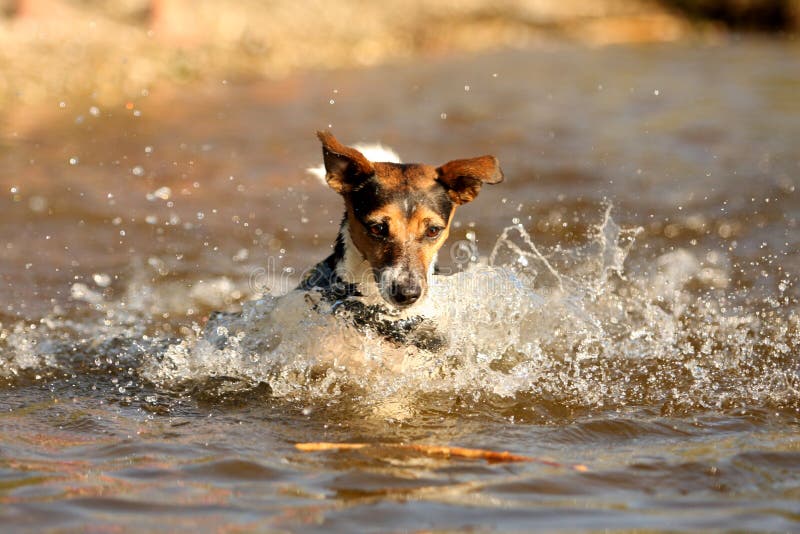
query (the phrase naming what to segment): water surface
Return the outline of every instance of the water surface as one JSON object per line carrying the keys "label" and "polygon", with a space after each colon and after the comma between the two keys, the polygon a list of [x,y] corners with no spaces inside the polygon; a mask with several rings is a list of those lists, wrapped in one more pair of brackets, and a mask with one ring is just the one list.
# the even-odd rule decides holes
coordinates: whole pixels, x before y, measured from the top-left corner
{"label": "water surface", "polygon": [[[681,45],[588,49],[568,46],[441,59],[362,70],[311,73],[279,82],[242,84],[227,81],[180,91],[152,90],[117,110],[56,97],[51,110],[21,110],[7,121],[0,144],[0,296],[0,521],[13,529],[232,530],[345,530],[476,529],[497,530],[695,529],[796,530],[800,520],[799,351],[800,197],[800,62],[796,43],[745,40],[700,48]],[[343,142],[382,140],[407,160],[434,163],[492,152],[500,158],[507,179],[459,210],[441,265],[455,274],[434,286],[434,316],[448,337],[448,347],[434,353],[391,344],[290,299],[271,299],[289,290],[303,270],[328,254],[340,216],[341,201],[304,170],[321,160],[314,130],[331,127]],[[349,452],[300,453],[292,445],[306,441],[449,444],[503,450],[552,459],[566,467],[436,458],[381,447]],[[210,345],[200,333],[209,311],[244,307],[248,316],[224,346]],[[565,466],[587,464],[586,474]]]}

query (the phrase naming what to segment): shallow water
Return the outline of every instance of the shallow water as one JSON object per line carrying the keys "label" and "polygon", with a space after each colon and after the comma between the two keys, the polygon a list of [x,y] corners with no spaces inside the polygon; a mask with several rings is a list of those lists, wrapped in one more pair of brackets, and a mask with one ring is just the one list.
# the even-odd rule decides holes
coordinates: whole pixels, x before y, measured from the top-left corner
{"label": "shallow water", "polygon": [[[477,529],[490,530],[702,529],[797,530],[800,523],[799,350],[800,187],[800,48],[788,42],[740,41],[699,48],[679,45],[593,49],[566,47],[435,60],[359,71],[315,73],[271,83],[221,83],[181,93],[155,90],[119,109],[99,109],[89,99],[9,116],[0,147],[0,244],[2,252],[0,331],[0,520],[10,528],[78,530],[90,526],[136,530],[343,530]],[[508,179],[461,209],[440,261],[452,275],[435,283],[429,315],[448,340],[436,352],[394,345],[294,296],[272,299],[292,288],[303,270],[327,254],[340,216],[340,200],[303,171],[321,159],[313,131],[330,125],[343,142],[382,140],[408,161],[438,162],[486,153],[498,155]],[[384,447],[345,452],[301,453],[292,445],[307,441],[446,444],[502,450],[555,460],[563,466],[435,458]],[[244,320],[227,320],[217,346],[204,339],[201,328],[210,311],[244,309]]]}

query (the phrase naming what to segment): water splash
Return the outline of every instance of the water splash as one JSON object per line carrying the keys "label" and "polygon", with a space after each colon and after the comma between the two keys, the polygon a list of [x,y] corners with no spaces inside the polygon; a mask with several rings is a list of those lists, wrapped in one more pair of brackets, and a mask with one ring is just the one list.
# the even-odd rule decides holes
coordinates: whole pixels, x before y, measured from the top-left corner
{"label": "water splash", "polygon": [[149,366],[145,376],[162,385],[224,376],[245,384],[268,383],[274,395],[305,400],[312,398],[328,400],[356,395],[366,402],[397,404],[397,400],[436,394],[498,401],[502,399],[533,398],[573,409],[615,408],[630,405],[653,405],[665,410],[724,408],[757,405],[798,406],[797,370],[798,318],[795,308],[765,311],[755,303],[737,305],[713,283],[726,273],[710,274],[690,252],[682,249],[659,257],[652,272],[625,274],[623,264],[638,231],[621,229],[607,212],[585,246],[541,252],[521,225],[505,228],[488,259],[452,276],[435,278],[428,303],[423,312],[446,338],[446,347],[435,352],[397,344],[373,332],[358,330],[301,292],[277,299],[269,297],[246,304],[242,316],[223,320],[212,335],[172,346],[161,360]]}
{"label": "water splash", "polygon": [[755,302],[721,289],[728,274],[723,267],[704,267],[690,251],[680,249],[656,258],[650,271],[625,272],[624,263],[638,230],[620,228],[607,212],[584,246],[541,250],[521,225],[505,228],[489,257],[452,276],[435,277],[423,314],[445,340],[444,347],[432,350],[396,343],[373,331],[360,329],[312,294],[296,291],[280,297],[267,296],[245,303],[241,314],[220,315],[205,332],[198,325],[174,339],[149,335],[133,311],[122,312],[82,286],[74,291],[106,315],[101,325],[64,321],[2,329],[3,377],[74,365],[76,352],[97,364],[89,369],[108,368],[107,361],[166,392],[225,387],[223,392],[236,393],[268,384],[271,396],[306,403],[355,402],[389,418],[404,419],[433,402],[511,411],[518,417],[559,415],[639,406],[669,414],[697,410],[800,409],[799,358],[800,320],[796,303]]}

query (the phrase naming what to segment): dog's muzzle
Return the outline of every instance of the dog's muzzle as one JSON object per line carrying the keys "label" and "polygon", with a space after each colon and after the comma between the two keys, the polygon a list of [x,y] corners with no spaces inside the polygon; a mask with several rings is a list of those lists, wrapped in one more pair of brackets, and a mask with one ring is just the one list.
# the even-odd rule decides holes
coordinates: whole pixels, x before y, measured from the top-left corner
{"label": "dog's muzzle", "polygon": [[423,290],[421,284],[414,282],[407,283],[398,283],[394,282],[390,284],[389,293],[393,304],[402,307],[410,306],[416,302],[421,297]]}
{"label": "dog's muzzle", "polygon": [[424,292],[424,287],[422,281],[417,277],[409,273],[398,273],[398,269],[388,269],[381,272],[379,284],[381,296],[389,303],[397,307],[405,308],[417,302],[422,296]]}

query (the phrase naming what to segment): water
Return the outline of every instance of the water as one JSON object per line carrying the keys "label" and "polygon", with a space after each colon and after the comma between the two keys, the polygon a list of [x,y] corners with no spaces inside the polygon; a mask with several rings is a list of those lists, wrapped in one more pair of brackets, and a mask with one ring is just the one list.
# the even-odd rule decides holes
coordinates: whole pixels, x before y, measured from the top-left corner
{"label": "water", "polygon": [[[436,529],[537,530],[606,528],[796,530],[800,521],[798,440],[800,315],[798,311],[800,82],[796,44],[744,40],[700,48],[679,45],[590,49],[566,47],[435,60],[356,71],[313,73],[273,83],[221,83],[180,92],[154,89],[126,107],[94,110],[92,101],[69,101],[54,110],[23,110],[8,119],[2,142],[0,366],[0,519],[10,528],[79,530],[89,526],[143,530],[385,530]],[[395,345],[290,292],[303,270],[328,254],[340,215],[340,200],[303,171],[320,160],[313,131],[330,125],[344,142],[382,140],[407,160],[434,162],[486,153],[499,156],[508,179],[463,208],[440,260],[451,275],[434,283],[427,314],[448,342],[436,351]],[[447,444],[503,450],[555,460],[566,467],[436,458],[379,446],[361,451],[300,453],[293,444],[308,441]],[[222,319],[212,337],[202,327],[211,310],[245,310],[241,319]],[[565,466],[587,464],[586,474]]]}

